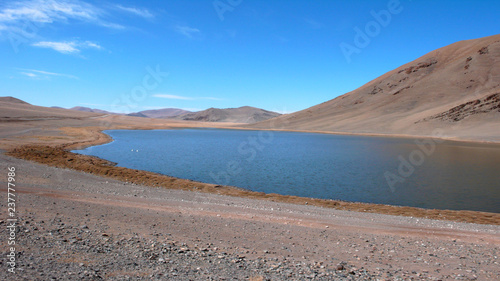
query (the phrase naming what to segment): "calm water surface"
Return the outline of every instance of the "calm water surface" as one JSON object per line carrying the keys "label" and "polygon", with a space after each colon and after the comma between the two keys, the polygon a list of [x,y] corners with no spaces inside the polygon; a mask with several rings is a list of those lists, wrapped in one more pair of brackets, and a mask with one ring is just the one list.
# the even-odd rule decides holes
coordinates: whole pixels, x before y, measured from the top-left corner
{"label": "calm water surface", "polygon": [[117,130],[105,131],[115,140],[111,143],[76,151],[82,154],[93,155],[115,162],[120,166],[150,171],[181,178],[223,185],[231,185],[262,192],[318,198],[442,209],[461,209],[485,211],[500,213],[500,146],[444,142],[423,147],[416,144],[418,140],[406,139],[332,135],[305,133],[249,131],[208,129],[186,129],[182,130],[155,130],[149,131]]}

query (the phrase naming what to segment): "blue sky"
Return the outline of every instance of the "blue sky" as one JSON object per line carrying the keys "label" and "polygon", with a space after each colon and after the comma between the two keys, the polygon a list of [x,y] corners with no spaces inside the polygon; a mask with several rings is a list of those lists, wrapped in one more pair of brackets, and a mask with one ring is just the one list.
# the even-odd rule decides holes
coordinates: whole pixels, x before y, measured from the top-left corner
{"label": "blue sky", "polygon": [[461,40],[480,38],[500,33],[500,1],[426,1],[422,0],[346,1],[321,0],[311,1],[234,0],[104,1],[62,0],[31,0],[27,1],[1,1],[0,6],[0,70],[1,96],[14,96],[36,105],[69,107],[85,106],[118,112],[133,112],[150,109],[170,107],[199,110],[211,107],[226,108],[248,105],[281,112],[293,112],[327,101],[361,86],[365,83],[399,66],[436,49]]}

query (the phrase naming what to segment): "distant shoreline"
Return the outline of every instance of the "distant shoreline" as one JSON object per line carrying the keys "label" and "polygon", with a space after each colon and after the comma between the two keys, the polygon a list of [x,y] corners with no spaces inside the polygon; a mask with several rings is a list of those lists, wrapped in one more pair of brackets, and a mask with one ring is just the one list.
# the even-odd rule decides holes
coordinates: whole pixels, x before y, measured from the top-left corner
{"label": "distant shoreline", "polygon": [[[166,176],[150,172],[113,166],[106,160],[74,153],[68,151],[108,143],[112,141],[111,137],[102,131],[107,130],[113,130],[112,127],[100,130],[89,130],[85,132],[95,134],[93,141],[77,142],[56,147],[42,146],[25,146],[10,150],[6,154],[14,157],[37,162],[42,164],[92,173],[104,177],[109,177],[128,182],[171,189],[179,189],[220,194],[225,195],[299,204],[308,204],[323,207],[362,212],[366,212],[444,220],[485,224],[500,225],[500,214],[486,212],[462,210],[447,210],[427,209],[412,207],[342,201],[293,196],[256,192],[240,188],[210,184]],[[476,142],[463,142],[467,144],[485,144]],[[230,127],[220,128],[213,129],[235,129]],[[163,129],[180,129],[181,127]],[[118,128],[128,130],[134,130],[129,128]],[[310,134],[319,132],[306,132]]]}
{"label": "distant shoreline", "polygon": [[[144,118],[134,117],[121,117],[104,115],[89,118],[53,120],[49,121],[31,121],[3,123],[4,127],[12,132],[8,137],[0,140],[0,148],[8,152],[28,146],[33,146],[55,149],[59,152],[70,153],[69,150],[82,149],[93,146],[109,143],[113,140],[102,131],[123,129],[128,130],[144,130],[167,129],[200,128],[263,131],[281,131],[303,133],[312,133],[353,136],[413,139],[432,139],[432,136],[421,136],[398,134],[351,133],[307,130],[269,129],[248,128],[244,124],[224,123],[188,122],[175,122],[158,119],[151,119],[146,124]],[[210,193],[221,193],[233,196],[246,197],[268,200],[273,200],[301,204],[306,203],[326,207],[332,207],[355,211],[382,213],[386,214],[411,216],[500,225],[500,214],[469,211],[430,210],[408,207],[403,207],[325,200],[270,194],[253,193],[231,187],[217,188],[212,185],[201,183],[195,183],[210,189]],[[50,154],[46,154],[47,158],[42,161],[34,159],[32,155],[24,154],[15,156],[24,159],[31,160],[48,165],[64,167],[82,171],[81,167],[65,166],[68,164]],[[476,140],[468,140],[444,137],[439,139],[447,141],[457,142],[467,145],[491,145],[500,147],[500,142]],[[185,181],[183,180],[169,178],[169,181]],[[45,161],[54,158],[51,164]],[[143,171],[135,171],[143,176]],[[88,160],[92,164],[96,160]],[[170,184],[167,188],[175,188]],[[195,182],[185,180],[190,184]],[[26,127],[30,133],[26,134]],[[43,126],[43,130],[37,129]],[[99,176],[107,176],[105,173]],[[106,169],[111,166],[107,165]]]}
{"label": "distant shoreline", "polygon": [[192,129],[216,129],[237,130],[260,131],[292,132],[299,133],[307,133],[324,134],[346,136],[374,137],[379,138],[411,139],[434,139],[467,145],[481,145],[496,146],[500,148],[500,141],[468,139],[464,139],[457,137],[437,137],[426,135],[395,134],[369,133],[338,132],[327,131],[309,130],[276,129],[267,129],[251,128],[235,126],[221,126],[199,127],[184,127],[161,128],[146,128],[142,127],[118,128],[108,128],[99,130],[99,131],[95,133],[106,135],[105,139],[99,138],[95,141],[102,140],[102,142],[95,142],[93,141],[88,143],[82,142],[83,143],[65,145],[64,147],[69,149],[74,150],[73,146],[77,145],[78,149],[82,149],[111,142],[113,140],[106,140],[110,136],[106,134],[103,131],[114,130],[169,130]]}

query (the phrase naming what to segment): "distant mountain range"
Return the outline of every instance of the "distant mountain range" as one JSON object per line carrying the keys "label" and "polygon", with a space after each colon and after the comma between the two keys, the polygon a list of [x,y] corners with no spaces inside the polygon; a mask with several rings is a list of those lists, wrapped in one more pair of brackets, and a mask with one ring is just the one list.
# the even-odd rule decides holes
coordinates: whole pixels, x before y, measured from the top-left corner
{"label": "distant mountain range", "polygon": [[81,118],[96,117],[102,115],[97,113],[72,110],[61,108],[47,107],[32,105],[26,102],[16,98],[8,96],[9,97],[0,97],[0,121],[11,121],[15,120],[19,121],[38,120],[47,120],[65,118],[69,118],[73,120],[77,118]]}
{"label": "distant mountain range", "polygon": [[152,118],[168,118],[176,116],[187,113],[190,113],[190,111],[180,109],[176,108],[165,108],[163,109],[151,110],[147,110],[134,113],[126,114],[129,116],[141,117]]}
{"label": "distant mountain range", "polygon": [[[168,108],[153,110],[147,110],[134,113],[124,114],[128,116],[148,118],[175,119],[180,120],[204,122],[221,122],[244,123],[248,124],[262,121],[279,116],[282,114],[248,106],[244,106],[237,108],[227,108],[223,109],[213,108],[197,112],[192,112],[185,110],[174,108]],[[88,112],[106,114],[118,114],[103,110],[77,106],[69,109],[85,112]]]}
{"label": "distant mountain range", "polygon": [[[98,113],[109,114],[117,114],[115,113],[110,112],[103,110],[98,109],[94,109],[87,107],[76,106],[71,108],[70,109],[70,110],[74,110],[86,112]],[[57,108],[56,106],[55,108]]]}
{"label": "distant mountain range", "polygon": [[236,108],[225,108],[227,109],[210,108],[203,111],[187,113],[174,117],[175,119],[191,121],[216,122],[223,122],[246,123],[253,123],[262,121],[270,119],[281,115],[281,114],[253,107],[247,106]]}

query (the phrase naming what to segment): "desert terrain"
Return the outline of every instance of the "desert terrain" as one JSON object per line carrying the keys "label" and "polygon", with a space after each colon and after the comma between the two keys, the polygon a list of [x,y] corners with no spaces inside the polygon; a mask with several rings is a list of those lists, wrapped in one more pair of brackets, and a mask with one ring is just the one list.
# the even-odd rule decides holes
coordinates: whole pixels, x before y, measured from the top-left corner
{"label": "desert terrain", "polygon": [[488,37],[458,42],[431,52],[413,61],[399,67],[373,80],[353,91],[321,104],[294,113],[281,116],[277,118],[249,125],[253,128],[267,129],[275,123],[281,124],[281,129],[310,130],[328,132],[385,135],[433,136],[438,128],[441,136],[449,139],[500,142],[498,130],[500,126],[500,34]]}
{"label": "desert terrain", "polygon": [[[9,167],[15,167],[16,225],[16,268],[19,280],[124,280],[196,280],[461,280],[498,280],[500,276],[498,255],[500,248],[500,214],[466,211],[432,210],[295,197],[253,192],[234,187],[214,185],[173,178],[148,172],[117,167],[102,159],[74,154],[70,150],[112,141],[103,131],[111,129],[163,129],[208,127],[215,128],[288,130],[412,137],[431,137],[434,129],[439,128],[444,132],[443,138],[465,141],[499,142],[498,59],[500,40],[499,35],[476,40],[460,42],[436,51],[388,73],[353,92],[303,111],[274,118],[254,124],[159,119],[35,106],[11,97],[0,98],[0,163],[6,175]],[[9,255],[7,238],[0,241],[3,257]],[[6,218],[0,221],[4,228],[4,237],[10,236]],[[6,270],[0,273],[3,280],[9,277]],[[8,185],[6,176],[1,180],[3,187]],[[4,257],[1,264],[6,268],[8,259]],[[6,211],[7,199],[0,204]]]}
{"label": "desert terrain", "polygon": [[[477,224],[349,211],[314,206],[310,204],[292,204],[194,191],[170,189],[141,185],[63,168],[58,168],[0,155],[2,170],[6,171],[8,167],[16,167],[17,222],[16,235],[17,280],[125,280],[404,280],[497,280],[500,275],[498,256],[500,245],[500,226]],[[6,239],[2,239],[1,245],[4,258],[9,253]],[[1,220],[5,235],[8,222]],[[2,270],[0,276],[8,278],[7,271]],[[2,267],[7,268],[6,260],[2,259]],[[1,201],[2,208],[6,208],[6,201]]]}
{"label": "desert terrain", "polygon": [[[125,279],[144,280],[160,279],[183,280],[205,279],[210,280],[400,280],[496,280],[500,274],[497,257],[500,244],[500,214],[464,211],[428,210],[416,208],[354,203],[258,193],[232,187],[218,186],[117,167],[101,159],[73,154],[67,150],[111,141],[102,131],[108,129],[157,129],[199,127],[237,128],[243,124],[192,122],[90,113],[33,106],[12,98],[3,98],[1,102],[1,164],[4,171],[11,167],[16,168],[16,260],[19,280],[48,279],[77,280],[121,280]],[[2,240],[3,255],[9,254],[7,240]],[[4,219],[0,223],[6,227],[10,223]],[[9,266],[5,258],[1,265]],[[1,208],[8,208],[3,200]],[[1,184],[8,185],[5,177]],[[5,270],[0,275],[7,277]]]}

